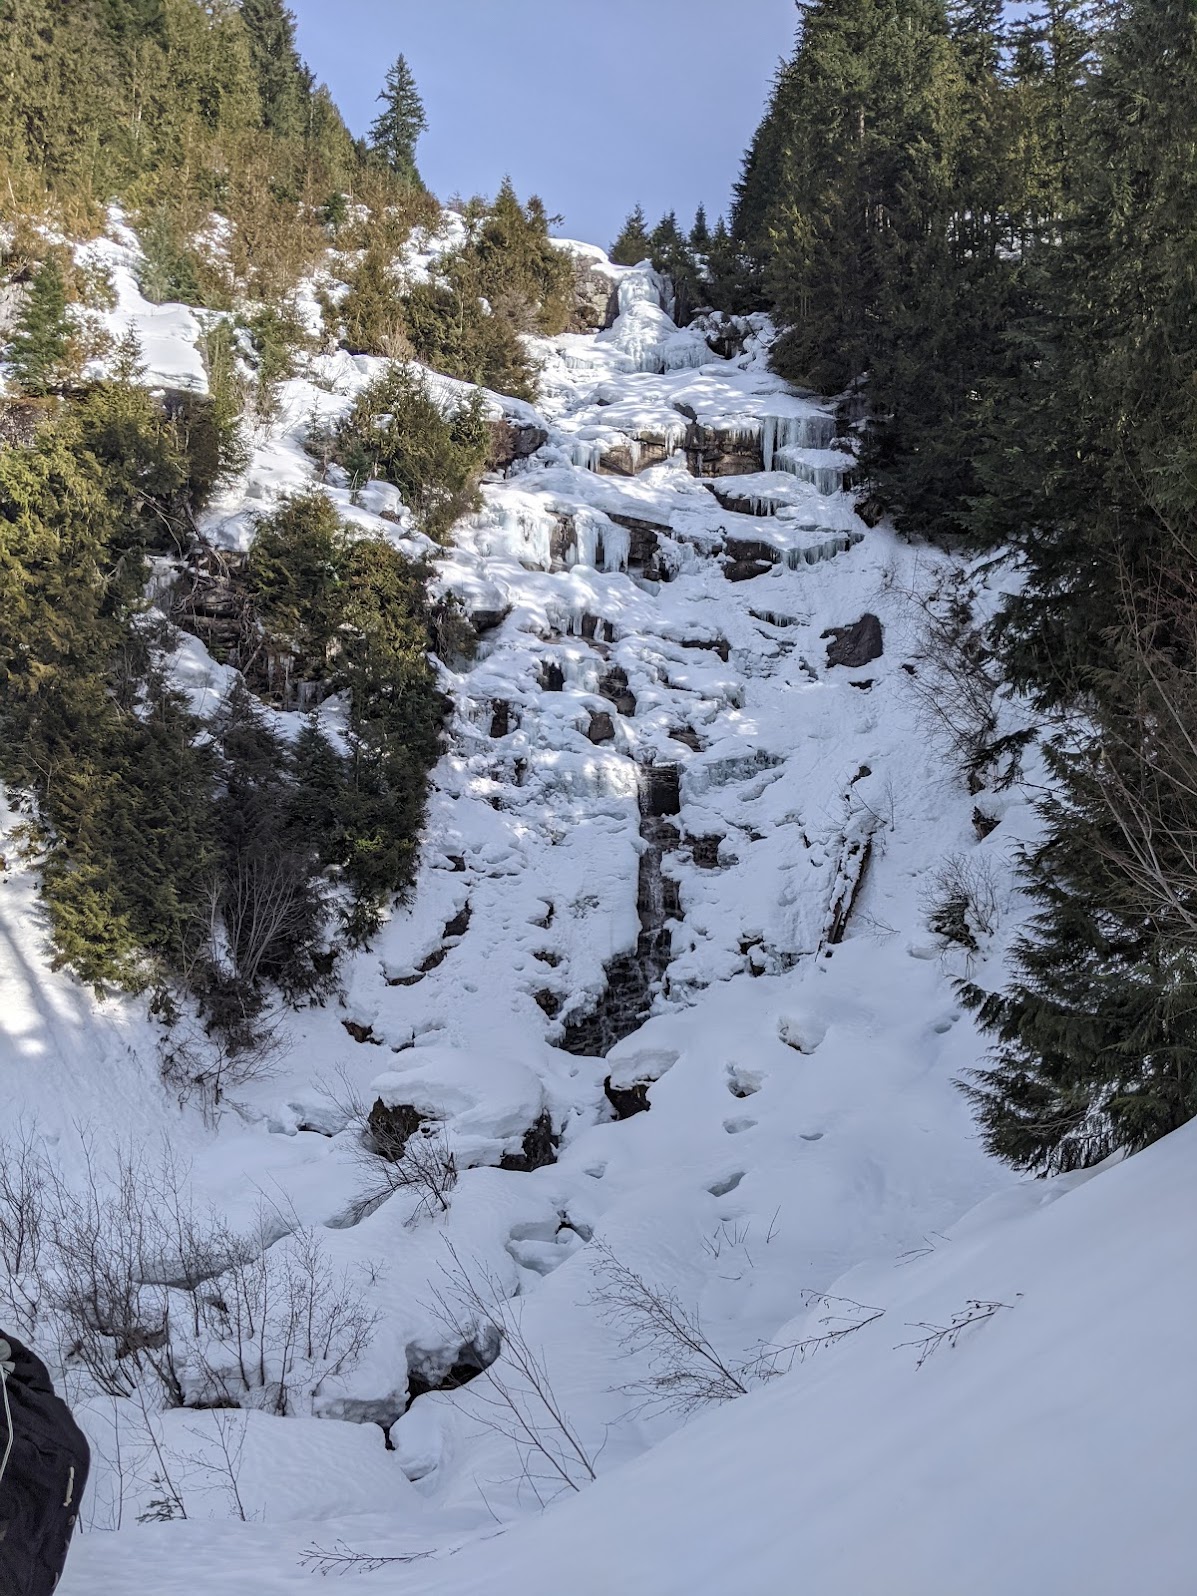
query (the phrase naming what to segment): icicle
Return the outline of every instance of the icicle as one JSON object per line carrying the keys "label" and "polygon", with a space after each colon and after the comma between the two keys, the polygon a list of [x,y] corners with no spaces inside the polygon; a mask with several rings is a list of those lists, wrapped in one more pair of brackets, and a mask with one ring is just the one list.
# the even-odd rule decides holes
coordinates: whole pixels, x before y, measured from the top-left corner
{"label": "icicle", "polygon": [[762,452],[764,468],[767,472],[774,469],[789,470],[789,466],[776,461],[775,457],[781,450],[800,449],[826,450],[837,435],[835,419],[824,412],[813,411],[799,415],[769,415],[763,418],[762,433]]}

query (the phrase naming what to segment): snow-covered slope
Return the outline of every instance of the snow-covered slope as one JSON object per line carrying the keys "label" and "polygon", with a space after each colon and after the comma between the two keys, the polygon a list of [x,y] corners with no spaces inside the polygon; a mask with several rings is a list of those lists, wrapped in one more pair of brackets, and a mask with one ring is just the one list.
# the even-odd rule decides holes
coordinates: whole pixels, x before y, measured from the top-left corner
{"label": "snow-covered slope", "polygon": [[[1197,1539],[1190,1499],[1197,1458],[1197,1386],[1188,1368],[1195,1295],[1190,1218],[1197,1200],[1197,1137],[1190,1126],[1132,1160],[1094,1175],[1021,1188],[985,1203],[916,1259],[859,1268],[835,1288],[880,1316],[749,1397],[697,1419],[681,1434],[533,1520],[481,1534],[451,1553],[378,1571],[368,1588],[412,1596],[481,1596],[485,1592],[594,1596],[620,1591],[666,1596],[776,1596],[795,1590],[826,1596],[881,1590],[889,1596],[1009,1596],[1026,1592],[1085,1592],[1087,1596],[1184,1596],[1192,1590]],[[297,1555],[313,1539],[309,1530],[183,1525],[86,1540],[63,1590],[113,1596],[134,1588],[270,1593],[302,1587]],[[376,1516],[319,1526],[316,1542],[331,1546],[341,1534],[364,1550],[411,1554],[419,1545]],[[931,1331],[977,1309],[994,1310],[921,1360]],[[827,1305],[785,1331],[793,1339],[824,1334]],[[866,1316],[836,1302],[843,1323]]]}
{"label": "snow-covered slope", "polygon": [[[1182,1458],[1152,1403],[1129,1398],[1139,1350],[1182,1321],[1176,1255],[1184,1213],[1182,1137],[1055,1200],[1070,1184],[1024,1185],[984,1156],[954,1080],[983,1050],[953,997],[954,956],[927,929],[927,903],[944,868],[969,871],[988,899],[978,961],[995,966],[1022,913],[1010,863],[1034,820],[1021,790],[967,792],[927,713],[922,605],[952,590],[986,611],[1000,579],[861,523],[840,483],[850,466],[828,405],[789,391],[765,367],[768,325],[673,327],[655,273],[607,266],[623,311],[608,332],[545,341],[541,412],[495,395],[494,406],[546,441],[495,481],[438,566],[480,631],[478,657],[443,678],[454,705],[449,749],[437,770],[417,891],[368,951],[347,961],[343,999],[286,1019],[272,1075],[245,1084],[216,1126],[159,1081],[160,1036],[135,1003],[95,1000],[50,969],[30,877],[10,845],[0,900],[0,1070],[9,1124],[24,1121],[74,1180],[124,1144],[185,1159],[195,1202],[283,1247],[308,1236],[377,1322],[364,1353],[306,1403],[314,1418],[138,1412],[128,1400],[77,1392],[98,1462],[65,1592],[292,1589],[307,1542],[436,1557],[377,1577],[378,1588],[445,1592],[569,1589],[672,1592],[1060,1590],[1092,1551],[1084,1589],[1182,1591],[1182,1584],[1118,1584],[1139,1543],[1113,1538],[1123,1453],[1152,1436],[1162,1455],[1136,1473],[1161,1512]],[[381,362],[321,356],[287,389],[245,480],[208,514],[211,540],[244,548],[256,513],[311,479],[306,427],[343,410]],[[601,1307],[614,1267],[673,1304],[749,1394],[709,1414],[679,1412],[661,1385],[661,1348]],[[444,1207],[407,1190],[365,1201],[359,1113],[376,1102],[421,1116],[461,1171]],[[345,515],[414,549],[423,545],[391,489],[353,496],[328,484]],[[436,1390],[451,1365],[490,1355],[460,1299],[472,1289],[508,1331],[508,1351],[461,1390]],[[917,1368],[916,1322],[945,1325],[972,1300],[1006,1303]],[[156,373],[189,372],[190,314],[178,306],[154,321]],[[173,664],[199,708],[227,689],[227,675],[188,639]],[[147,321],[120,233],[106,248],[126,323]],[[161,1498],[163,1457],[191,1522],[128,1527]],[[792,1350],[843,1307],[850,1333],[812,1357]],[[221,1463],[230,1422],[237,1432],[236,1494]],[[1089,1424],[1108,1413],[1112,1445],[1099,1452]],[[1081,1539],[1088,1524],[1104,1526],[1108,1558]]]}

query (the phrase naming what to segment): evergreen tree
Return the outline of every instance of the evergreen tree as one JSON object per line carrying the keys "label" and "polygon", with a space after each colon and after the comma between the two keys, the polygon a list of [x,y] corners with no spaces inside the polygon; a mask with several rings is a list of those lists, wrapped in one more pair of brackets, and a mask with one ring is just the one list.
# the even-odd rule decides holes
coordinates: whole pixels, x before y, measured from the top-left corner
{"label": "evergreen tree", "polygon": [[400,55],[387,73],[384,88],[378,97],[385,107],[369,128],[368,140],[371,150],[390,170],[415,186],[422,187],[416,161],[416,146],[427,125],[426,114],[412,73],[404,57]]}
{"label": "evergreen tree", "polygon": [[655,269],[668,278],[673,290],[672,315],[679,325],[686,325],[704,296],[702,281],[694,253],[686,236],[679,227],[675,212],[671,211],[662,218],[649,237],[649,254]]}
{"label": "evergreen tree", "polygon": [[999,1043],[994,1060],[970,1085],[990,1147],[1026,1168],[1049,1170],[1091,1163],[1117,1148],[1139,1148],[1197,1113],[1197,947],[1192,930],[1194,812],[1192,679],[1197,659],[1192,573],[1197,534],[1197,285],[1191,268],[1197,244],[1197,16],[1188,0],[1129,0],[1103,42],[1087,120],[1087,146],[1072,183],[1077,202],[1059,244],[1045,241],[1039,251],[1040,314],[1027,331],[1036,355],[1002,401],[988,473],[992,490],[978,512],[991,535],[1008,537],[1022,557],[1027,580],[1002,618],[1004,650],[1011,678],[1045,705],[1083,712],[1070,747],[1053,755],[1054,795],[1045,806],[1048,839],[1030,860],[1030,884],[1041,911],[1015,956],[1015,979],[1003,994],[965,993]]}
{"label": "evergreen tree", "polygon": [[32,396],[45,396],[58,391],[68,382],[73,372],[71,345],[73,330],[66,308],[66,290],[61,268],[55,256],[50,256],[39,269],[31,283],[17,322],[15,335],[6,354],[12,377],[23,392]]}
{"label": "evergreen tree", "polygon": [[649,239],[644,211],[638,204],[627,218],[619,236],[610,248],[609,257],[615,263],[634,267],[649,256]]}
{"label": "evergreen tree", "polygon": [[703,256],[708,252],[711,242],[711,234],[706,215],[705,206],[700,203],[697,210],[694,222],[689,237],[690,248]]}
{"label": "evergreen tree", "polygon": [[249,36],[250,56],[257,81],[264,128],[283,137],[301,137],[305,130],[307,102],[313,87],[313,80],[298,54],[295,41],[295,18],[283,0],[241,0],[241,14]]}

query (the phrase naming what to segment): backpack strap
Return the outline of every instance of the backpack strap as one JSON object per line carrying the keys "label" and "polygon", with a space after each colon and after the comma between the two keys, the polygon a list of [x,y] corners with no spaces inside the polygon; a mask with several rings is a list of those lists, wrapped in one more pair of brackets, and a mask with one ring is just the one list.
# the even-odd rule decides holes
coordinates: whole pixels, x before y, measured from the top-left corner
{"label": "backpack strap", "polygon": [[14,1371],[15,1365],[11,1347],[7,1340],[0,1338],[0,1396],[3,1405],[7,1434],[3,1455],[0,1459],[0,1485],[2,1485],[13,1447],[15,1435],[8,1390],[8,1378]]}

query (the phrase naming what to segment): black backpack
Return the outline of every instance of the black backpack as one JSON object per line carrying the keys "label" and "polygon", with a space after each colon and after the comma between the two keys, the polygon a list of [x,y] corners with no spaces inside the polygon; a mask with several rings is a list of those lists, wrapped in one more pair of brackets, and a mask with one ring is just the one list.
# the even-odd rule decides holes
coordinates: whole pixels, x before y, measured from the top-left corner
{"label": "black backpack", "polygon": [[17,1340],[0,1337],[0,1591],[5,1596],[50,1596],[62,1573],[88,1473],[90,1457],[87,1442],[64,1402],[55,1393],[48,1372],[40,1360]]}

